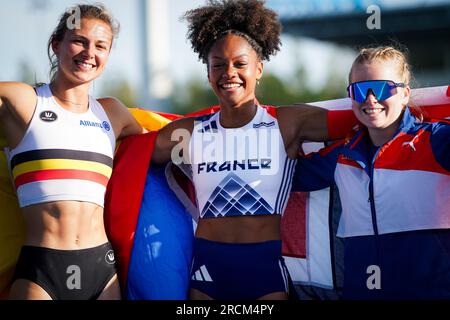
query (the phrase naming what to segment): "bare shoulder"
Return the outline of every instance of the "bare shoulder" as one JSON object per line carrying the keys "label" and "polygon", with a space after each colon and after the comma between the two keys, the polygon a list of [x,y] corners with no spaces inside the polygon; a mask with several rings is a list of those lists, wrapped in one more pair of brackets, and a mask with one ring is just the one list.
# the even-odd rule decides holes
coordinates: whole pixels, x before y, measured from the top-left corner
{"label": "bare shoulder", "polygon": [[32,113],[36,104],[37,100],[37,96],[35,91],[33,87],[27,84],[18,82],[0,82],[0,108],[5,111],[9,110],[19,114],[19,115],[24,116]]}
{"label": "bare shoulder", "polygon": [[114,97],[103,97],[96,100],[102,105],[102,106],[108,114],[109,116],[109,113],[114,114],[121,112],[127,111],[127,107],[118,99]]}
{"label": "bare shoulder", "polygon": [[146,130],[140,126],[136,119],[131,114],[128,109],[119,99],[112,97],[105,97],[105,98],[96,99],[102,106],[107,114],[112,123],[117,138],[120,139],[130,135],[138,134],[147,132]]}
{"label": "bare shoulder", "polygon": [[33,87],[27,84],[15,82],[0,82],[0,125],[6,137],[7,141],[9,147],[14,148],[19,144],[22,139],[33,116],[37,103],[37,96]]}
{"label": "bare shoulder", "polygon": [[20,93],[35,92],[33,87],[30,85],[25,83],[19,82],[0,82],[0,94],[2,97],[10,95],[14,93]]}

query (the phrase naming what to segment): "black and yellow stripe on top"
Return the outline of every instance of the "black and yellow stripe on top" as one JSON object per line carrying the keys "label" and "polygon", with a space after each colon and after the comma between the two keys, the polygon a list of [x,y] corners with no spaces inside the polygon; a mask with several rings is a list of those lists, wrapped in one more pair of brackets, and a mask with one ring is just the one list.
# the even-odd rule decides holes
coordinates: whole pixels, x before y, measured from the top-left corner
{"label": "black and yellow stripe on top", "polygon": [[106,188],[108,182],[112,172],[113,162],[112,158],[103,154],[93,152],[62,149],[43,149],[23,152],[16,155],[10,160],[10,165],[15,185],[17,189],[22,186],[29,183],[48,180],[62,180],[66,179],[77,180],[86,180],[100,184]]}

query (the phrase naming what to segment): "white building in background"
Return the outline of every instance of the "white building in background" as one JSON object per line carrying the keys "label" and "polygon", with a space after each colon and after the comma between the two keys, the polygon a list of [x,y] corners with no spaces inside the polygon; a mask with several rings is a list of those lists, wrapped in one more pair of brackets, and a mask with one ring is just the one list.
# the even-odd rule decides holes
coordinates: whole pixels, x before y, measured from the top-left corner
{"label": "white building in background", "polygon": [[170,59],[171,55],[170,44],[169,1],[153,0],[141,0],[141,4],[143,16],[143,24],[145,39],[142,43],[143,57],[144,60],[142,64],[143,68],[143,92],[144,100],[151,105],[163,105],[172,94],[173,88],[173,81],[170,68]]}

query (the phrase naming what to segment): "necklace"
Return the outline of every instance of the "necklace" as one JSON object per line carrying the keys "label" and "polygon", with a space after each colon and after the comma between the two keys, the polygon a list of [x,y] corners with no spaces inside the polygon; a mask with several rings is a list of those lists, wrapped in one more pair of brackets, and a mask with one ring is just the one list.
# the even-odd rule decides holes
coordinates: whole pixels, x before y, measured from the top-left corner
{"label": "necklace", "polygon": [[83,106],[87,104],[85,103],[77,103],[67,99],[62,98],[54,94],[52,94],[60,100],[66,102],[68,102],[74,105],[79,106]]}
{"label": "necklace", "polygon": [[59,99],[59,100],[70,103],[70,104],[78,106],[84,106],[89,103],[80,103],[74,102],[71,100],[59,97],[60,96],[56,95],[52,85],[50,83],[50,88],[52,92],[52,95]]}

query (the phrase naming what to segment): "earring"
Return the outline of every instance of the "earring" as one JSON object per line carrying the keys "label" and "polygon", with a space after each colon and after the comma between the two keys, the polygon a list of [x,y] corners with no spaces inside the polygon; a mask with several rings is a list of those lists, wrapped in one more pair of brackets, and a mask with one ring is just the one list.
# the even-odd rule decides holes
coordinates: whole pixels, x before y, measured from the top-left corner
{"label": "earring", "polygon": [[257,84],[259,87],[260,82],[258,78],[256,82]]}

